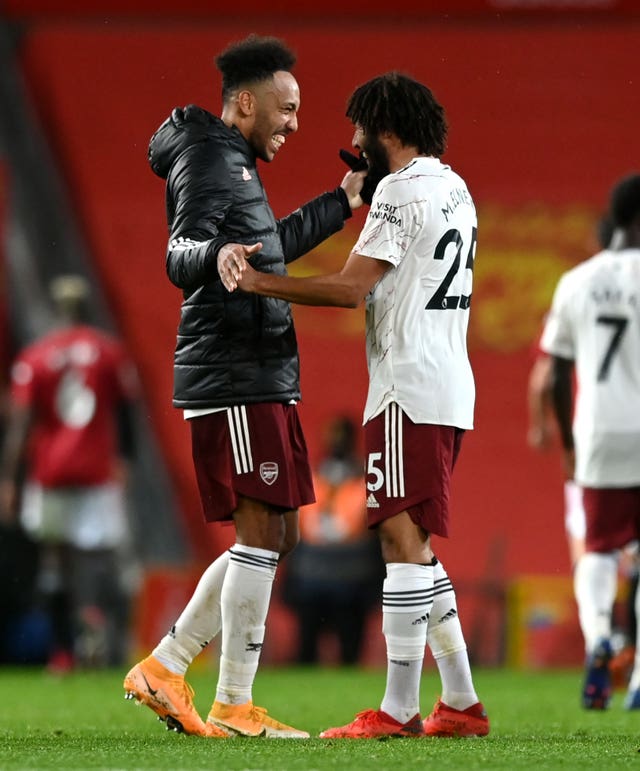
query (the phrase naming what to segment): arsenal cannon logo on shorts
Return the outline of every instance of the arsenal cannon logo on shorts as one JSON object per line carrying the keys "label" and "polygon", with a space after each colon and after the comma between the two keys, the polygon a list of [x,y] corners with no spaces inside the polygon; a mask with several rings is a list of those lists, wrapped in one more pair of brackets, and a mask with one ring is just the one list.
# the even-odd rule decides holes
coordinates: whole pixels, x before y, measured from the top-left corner
{"label": "arsenal cannon logo on shorts", "polygon": [[260,464],[260,479],[268,485],[272,485],[277,479],[279,471],[278,464],[274,462],[264,462]]}

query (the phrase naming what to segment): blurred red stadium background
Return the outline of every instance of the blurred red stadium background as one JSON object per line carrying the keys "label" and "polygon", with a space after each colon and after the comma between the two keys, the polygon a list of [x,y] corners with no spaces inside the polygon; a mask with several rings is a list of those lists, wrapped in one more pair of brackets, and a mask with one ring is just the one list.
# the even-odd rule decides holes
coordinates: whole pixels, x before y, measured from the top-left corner
{"label": "blurred red stadium background", "polygon": [[[562,523],[562,482],[558,452],[541,456],[526,448],[526,380],[542,318],[560,273],[595,250],[595,228],[615,179],[639,167],[633,153],[640,114],[637,56],[640,45],[640,19],[635,2],[521,2],[469,0],[460,3],[406,2],[398,13],[326,1],[314,12],[292,4],[245,2],[237,16],[211,14],[211,3],[183,0],[179,17],[169,2],[102,2],[60,1],[8,0],[4,12],[26,20],[22,60],[37,108],[53,139],[111,305],[139,365],[149,409],[179,495],[183,518],[197,557],[204,561],[225,544],[231,532],[203,525],[191,465],[188,435],[180,414],[171,407],[171,363],[180,297],[163,272],[166,235],[162,181],[154,177],[146,163],[147,140],[174,106],[194,102],[219,113],[220,85],[212,56],[228,43],[251,32],[282,36],[299,54],[296,72],[303,94],[299,129],[272,165],[260,169],[276,215],[283,215],[318,192],[338,184],[344,172],[337,151],[351,142],[351,127],[344,116],[345,100],[356,85],[387,69],[402,70],[428,84],[447,110],[451,135],[445,160],[466,178],[479,210],[479,234],[470,343],[478,390],[476,430],[467,436],[455,478],[452,539],[434,544],[452,576],[471,587],[502,582],[520,574],[568,575],[570,571]],[[338,412],[360,418],[366,387],[362,312],[299,307],[295,312],[302,356],[303,419],[312,455],[320,455],[325,423]],[[338,269],[355,241],[363,217],[359,213],[342,232],[292,268],[298,274]]]}

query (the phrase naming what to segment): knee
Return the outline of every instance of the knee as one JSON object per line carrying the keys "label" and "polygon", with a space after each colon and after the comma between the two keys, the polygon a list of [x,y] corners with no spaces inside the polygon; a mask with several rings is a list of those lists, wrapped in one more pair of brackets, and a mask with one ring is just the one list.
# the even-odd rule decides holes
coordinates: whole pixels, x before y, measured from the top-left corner
{"label": "knee", "polygon": [[284,529],[280,551],[281,559],[288,554],[297,546],[300,540],[299,519],[298,510],[292,510],[287,512],[283,515]]}
{"label": "knee", "polygon": [[385,564],[394,563],[398,563],[406,561],[403,557],[401,552],[393,542],[389,540],[381,539],[381,552],[383,560]]}
{"label": "knee", "polygon": [[300,540],[299,528],[296,526],[295,528],[287,527],[282,540],[282,546],[280,550],[280,554],[281,558],[285,557],[288,554],[297,546]]}
{"label": "knee", "polygon": [[286,538],[284,527],[273,526],[267,531],[263,548],[264,548],[277,553],[282,556],[285,548]]}
{"label": "knee", "polygon": [[284,547],[286,530],[283,516],[271,510],[266,505],[245,506],[242,510],[236,510],[234,517],[236,529],[236,538],[238,543],[248,546],[267,550],[281,554]]}
{"label": "knee", "polygon": [[385,563],[399,563],[412,561],[408,557],[409,549],[406,548],[407,544],[401,539],[396,538],[394,533],[388,531],[380,527],[378,531],[382,556]]}
{"label": "knee", "polygon": [[379,527],[378,531],[383,559],[386,564],[393,563],[405,563],[428,564],[433,558],[433,553],[430,546],[430,539],[421,537],[415,532],[411,530],[398,532],[390,528]]}
{"label": "knee", "polygon": [[282,554],[284,539],[283,534],[276,531],[272,528],[244,528],[236,530],[236,539],[239,544]]}

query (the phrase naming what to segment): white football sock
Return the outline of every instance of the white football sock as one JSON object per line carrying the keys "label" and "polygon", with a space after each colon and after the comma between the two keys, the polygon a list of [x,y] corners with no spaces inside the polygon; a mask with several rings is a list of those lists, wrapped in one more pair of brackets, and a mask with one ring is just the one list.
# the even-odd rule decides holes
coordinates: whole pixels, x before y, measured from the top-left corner
{"label": "white football sock", "polygon": [[585,643],[586,653],[590,654],[602,638],[610,639],[611,633],[611,616],[617,589],[617,575],[618,561],[617,554],[588,552],[580,557],[577,562],[574,575],[574,591],[578,608],[579,620]]}
{"label": "white football sock", "polygon": [[204,572],[189,602],[170,631],[153,650],[152,655],[169,670],[183,676],[194,659],[220,631],[221,623],[220,596],[224,579],[229,561],[229,551],[225,551]]}
{"label": "white football sock", "polygon": [[458,614],[455,592],[448,576],[441,563],[437,562],[434,567],[434,601],[427,630],[427,642],[438,667],[442,684],[441,701],[454,709],[463,710],[480,701],[474,688],[465,639],[463,635]]}
{"label": "white football sock", "polygon": [[271,593],[279,557],[278,552],[235,544],[230,550],[230,559],[223,585],[221,597],[222,619],[222,644],[216,700],[228,704],[242,704],[252,700],[252,686],[257,670],[265,632],[265,622],[268,611]]}
{"label": "white football sock", "polygon": [[387,576],[383,585],[383,632],[386,640],[387,654],[387,677],[385,694],[380,709],[402,723],[409,721],[420,709],[419,701],[420,681],[426,641],[428,620],[433,602],[433,566],[405,563],[391,563],[386,566]]}

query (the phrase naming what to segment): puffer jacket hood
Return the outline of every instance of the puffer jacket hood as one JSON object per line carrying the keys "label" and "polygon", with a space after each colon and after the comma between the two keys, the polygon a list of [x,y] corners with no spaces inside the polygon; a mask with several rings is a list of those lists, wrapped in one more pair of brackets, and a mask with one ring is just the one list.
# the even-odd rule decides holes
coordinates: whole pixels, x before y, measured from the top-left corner
{"label": "puffer jacket hood", "polygon": [[184,151],[195,144],[220,136],[229,130],[220,118],[195,105],[188,105],[183,108],[175,108],[169,116],[151,137],[148,150],[148,161],[153,172],[162,179],[166,179],[173,164]]}

